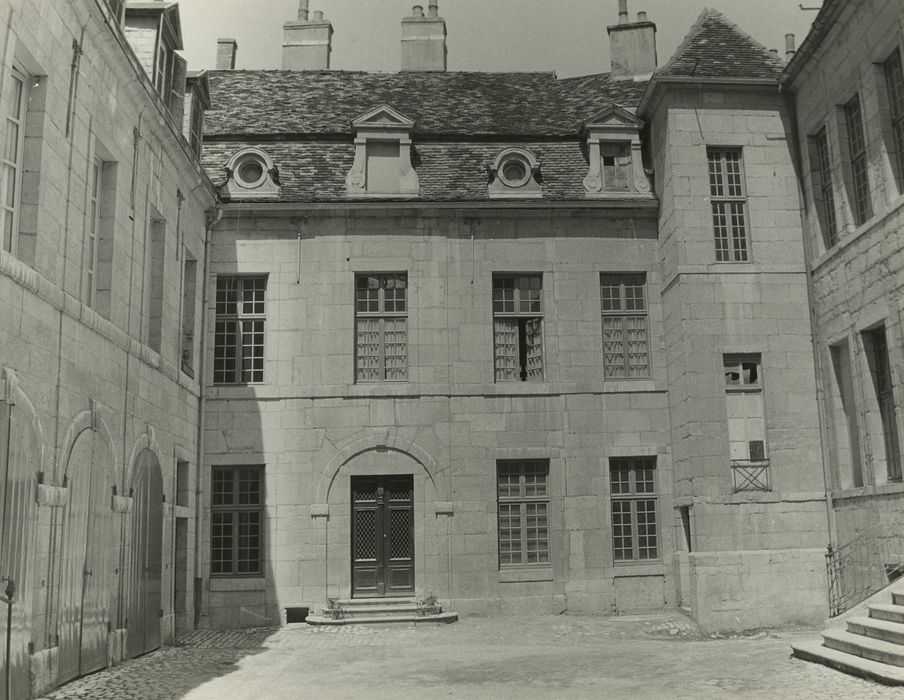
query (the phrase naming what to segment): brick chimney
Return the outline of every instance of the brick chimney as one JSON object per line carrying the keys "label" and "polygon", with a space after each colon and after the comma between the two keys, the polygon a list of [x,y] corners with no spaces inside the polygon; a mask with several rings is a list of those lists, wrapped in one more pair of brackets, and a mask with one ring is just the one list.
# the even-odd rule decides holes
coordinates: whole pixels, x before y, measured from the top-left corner
{"label": "brick chimney", "polygon": [[314,11],[313,18],[309,17],[309,0],[300,0],[297,19],[284,23],[284,37],[282,66],[283,70],[304,71],[314,71],[329,70],[333,29],[331,22],[324,19],[322,11]]}
{"label": "brick chimney", "polygon": [[235,66],[237,49],[237,43],[235,39],[231,38],[218,38],[217,45],[216,70],[234,70]]}
{"label": "brick chimney", "polygon": [[646,12],[639,12],[635,22],[630,22],[627,0],[619,0],[619,24],[607,26],[610,42],[611,66],[611,78],[615,80],[641,80],[649,78],[657,66],[656,39],[656,25],[648,20]]}
{"label": "brick chimney", "polygon": [[412,8],[412,16],[403,18],[402,23],[401,71],[447,71],[447,52],[446,41],[447,33],[445,20],[439,16],[438,0],[430,0],[427,17],[424,13],[423,6],[417,5]]}

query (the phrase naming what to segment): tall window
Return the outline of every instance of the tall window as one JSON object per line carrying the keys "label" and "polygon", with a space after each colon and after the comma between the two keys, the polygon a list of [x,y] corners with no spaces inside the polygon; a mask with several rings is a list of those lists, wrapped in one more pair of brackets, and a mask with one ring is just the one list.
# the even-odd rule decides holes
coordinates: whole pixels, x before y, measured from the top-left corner
{"label": "tall window", "polygon": [[99,159],[95,159],[91,171],[88,194],[85,227],[84,258],[84,277],[83,300],[89,307],[94,305],[96,286],[96,276],[98,256],[98,239],[100,227],[100,204],[103,164]]}
{"label": "tall window", "polygon": [[165,263],[166,222],[155,213],[150,225],[147,279],[147,344],[156,351],[160,353],[162,347],[165,286]]}
{"label": "tall window", "polygon": [[896,174],[900,193],[904,190],[904,69],[902,63],[901,51],[899,47],[884,64],[887,87],[888,87],[892,131],[894,135],[894,140],[896,155]]}
{"label": "tall window", "polygon": [[388,274],[358,274],[356,281],[356,378],[358,382],[377,381],[405,381],[408,375],[407,298],[407,273],[392,273]]}
{"label": "tall window", "polygon": [[855,96],[845,107],[845,113],[853,190],[852,207],[855,224],[860,225],[872,216],[872,208],[865,137],[860,100],[859,96]]}
{"label": "tall window", "polygon": [[725,355],[723,359],[726,397],[729,449],[735,491],[762,491],[769,490],[764,397],[761,367],[761,356],[757,354],[744,355]]}
{"label": "tall window", "polygon": [[493,280],[494,343],[495,353],[495,381],[543,381],[543,299],[542,274],[511,275],[507,274],[494,274]]}
{"label": "tall window", "polygon": [[897,426],[893,385],[891,376],[885,327],[880,327],[866,333],[870,368],[877,398],[885,451],[887,474],[889,480],[901,480],[901,452]]}
{"label": "tall window", "polygon": [[218,276],[217,281],[214,356],[214,384],[258,383],[263,381],[265,307],[266,276],[245,277],[233,276]]}
{"label": "tall window", "polygon": [[650,373],[648,335],[646,277],[645,273],[619,274],[601,273],[600,285],[605,378],[627,378],[648,377]]}
{"label": "tall window", "polygon": [[3,249],[15,254],[15,240],[18,229],[18,222],[21,184],[22,182],[28,81],[25,75],[14,68],[3,94],[2,112],[5,118],[5,147],[2,152],[0,176],[0,229]]}
{"label": "tall window", "polygon": [[260,466],[214,466],[212,472],[211,495],[211,575],[262,575],[263,543],[263,480],[264,468]]}
{"label": "tall window", "polygon": [[746,200],[740,148],[707,148],[712,213],[715,239],[716,260],[720,262],[743,262],[749,259],[746,213]]}
{"label": "tall window", "polygon": [[182,311],[181,346],[181,369],[190,376],[194,377],[194,343],[197,263],[186,250],[183,271]]}
{"label": "tall window", "polygon": [[816,173],[818,177],[819,214],[826,248],[830,248],[837,243],[837,223],[835,213],[835,208],[831,161],[826,128],[823,127],[814,138]]}
{"label": "tall window", "polygon": [[613,553],[614,562],[650,561],[659,559],[657,511],[656,457],[623,457],[610,459]]}
{"label": "tall window", "polygon": [[549,505],[548,482],[549,466],[546,460],[526,461],[497,461],[497,479],[499,558],[500,567],[515,565],[544,564],[549,562]]}

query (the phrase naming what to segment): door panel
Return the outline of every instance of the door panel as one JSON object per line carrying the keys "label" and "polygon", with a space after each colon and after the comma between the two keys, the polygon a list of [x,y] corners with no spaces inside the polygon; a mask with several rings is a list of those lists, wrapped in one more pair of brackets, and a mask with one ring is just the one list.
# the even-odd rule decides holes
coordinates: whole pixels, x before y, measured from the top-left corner
{"label": "door panel", "polygon": [[376,596],[409,595],[414,593],[414,551],[413,476],[386,476],[382,477],[352,477],[352,494],[352,594],[359,597]]}
{"label": "door panel", "polygon": [[132,541],[130,583],[130,596],[127,643],[129,656],[134,657],[160,647],[160,623],[162,556],[162,478],[158,461],[151,451],[146,451],[138,458],[133,485]]}

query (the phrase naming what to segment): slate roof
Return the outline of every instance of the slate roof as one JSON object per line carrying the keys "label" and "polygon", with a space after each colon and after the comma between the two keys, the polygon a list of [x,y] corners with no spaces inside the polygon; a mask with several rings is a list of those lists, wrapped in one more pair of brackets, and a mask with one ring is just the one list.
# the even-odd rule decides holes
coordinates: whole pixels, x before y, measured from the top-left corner
{"label": "slate roof", "polygon": [[656,76],[758,79],[778,80],[784,68],[783,62],[766,48],[740,29],[717,10],[706,8],[702,13],[671,59],[656,72]]}
{"label": "slate roof", "polygon": [[638,105],[646,83],[629,81],[610,81],[607,73],[559,80],[551,73],[406,72],[389,74],[336,71],[301,72],[266,70],[258,71],[210,71],[212,109],[205,114],[205,140],[228,136],[273,137],[292,134],[314,136],[351,135],[351,121],[374,106],[385,103],[415,121],[413,135],[452,137],[576,137],[586,119],[613,103],[632,109]]}

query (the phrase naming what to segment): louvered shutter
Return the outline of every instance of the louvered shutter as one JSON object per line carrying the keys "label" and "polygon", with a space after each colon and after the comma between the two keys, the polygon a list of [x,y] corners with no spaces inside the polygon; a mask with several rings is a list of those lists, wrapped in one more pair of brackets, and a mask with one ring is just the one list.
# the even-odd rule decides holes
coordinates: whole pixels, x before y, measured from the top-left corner
{"label": "louvered shutter", "polygon": [[172,60],[172,71],[170,83],[171,87],[171,91],[168,99],[168,107],[177,124],[181,127],[183,123],[185,95],[185,90],[187,71],[187,63],[184,58],[174,52],[171,54]]}

